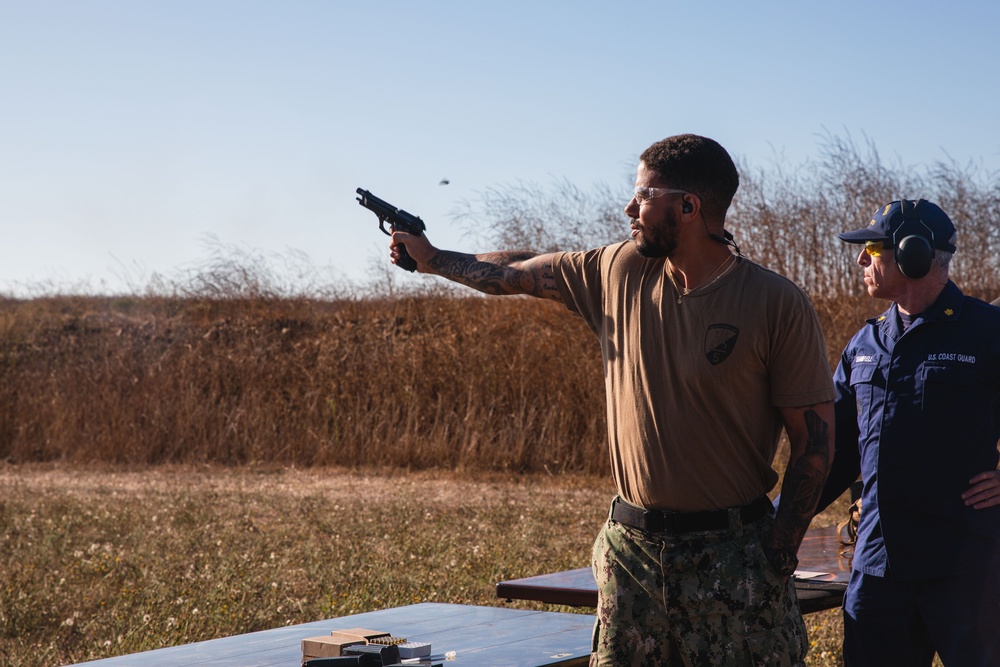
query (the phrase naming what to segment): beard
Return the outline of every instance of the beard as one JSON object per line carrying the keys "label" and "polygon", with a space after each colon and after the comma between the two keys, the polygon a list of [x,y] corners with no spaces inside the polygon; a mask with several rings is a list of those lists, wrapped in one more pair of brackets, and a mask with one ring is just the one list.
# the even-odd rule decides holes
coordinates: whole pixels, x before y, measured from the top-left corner
{"label": "beard", "polygon": [[677,248],[677,233],[678,223],[674,210],[666,210],[662,219],[658,224],[648,227],[643,227],[635,240],[637,252],[644,257],[653,259],[657,258],[670,257]]}

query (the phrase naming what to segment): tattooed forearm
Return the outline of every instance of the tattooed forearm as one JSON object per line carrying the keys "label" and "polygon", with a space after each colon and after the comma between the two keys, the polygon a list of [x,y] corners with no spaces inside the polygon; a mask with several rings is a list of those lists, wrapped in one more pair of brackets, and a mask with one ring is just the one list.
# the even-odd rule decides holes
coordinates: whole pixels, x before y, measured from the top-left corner
{"label": "tattooed forearm", "polygon": [[805,447],[801,454],[790,461],[783,480],[780,504],[770,538],[770,547],[778,549],[796,549],[802,540],[814,513],[829,471],[831,441],[830,426],[815,410],[809,409],[803,413],[806,430]]}
{"label": "tattooed forearm", "polygon": [[525,252],[498,252],[473,255],[439,250],[428,263],[435,272],[445,277],[485,293],[494,295],[515,294],[525,294],[553,299],[557,294],[554,278],[550,267],[544,263],[529,267],[521,265],[527,260],[535,258],[536,254]]}

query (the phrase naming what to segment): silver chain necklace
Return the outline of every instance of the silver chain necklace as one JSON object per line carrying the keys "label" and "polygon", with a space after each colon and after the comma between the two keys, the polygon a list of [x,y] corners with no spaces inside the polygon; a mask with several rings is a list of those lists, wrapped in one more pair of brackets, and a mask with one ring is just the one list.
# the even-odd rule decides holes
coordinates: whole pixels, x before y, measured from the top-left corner
{"label": "silver chain necklace", "polygon": [[667,259],[666,273],[677,294],[677,304],[681,304],[684,297],[689,295],[696,290],[705,289],[711,286],[725,275],[735,266],[737,257],[735,254],[731,254],[716,269],[708,281],[702,284],[692,288],[681,288],[673,276],[671,268],[672,264]]}

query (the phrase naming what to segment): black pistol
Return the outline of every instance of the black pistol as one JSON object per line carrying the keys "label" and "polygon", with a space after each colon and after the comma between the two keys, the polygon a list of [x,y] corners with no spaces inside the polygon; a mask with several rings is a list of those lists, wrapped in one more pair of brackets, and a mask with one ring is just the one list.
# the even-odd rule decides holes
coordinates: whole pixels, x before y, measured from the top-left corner
{"label": "black pistol", "polygon": [[[392,231],[402,231],[417,236],[421,236],[426,227],[424,223],[420,218],[400,209],[373,195],[368,191],[358,187],[356,191],[359,196],[357,199],[358,203],[375,213],[378,218],[381,231],[387,235],[391,235],[390,231],[385,228],[385,223],[388,222]],[[396,263],[399,267],[411,272],[415,271],[417,267],[416,262],[407,252],[404,244],[398,245],[399,257]]]}

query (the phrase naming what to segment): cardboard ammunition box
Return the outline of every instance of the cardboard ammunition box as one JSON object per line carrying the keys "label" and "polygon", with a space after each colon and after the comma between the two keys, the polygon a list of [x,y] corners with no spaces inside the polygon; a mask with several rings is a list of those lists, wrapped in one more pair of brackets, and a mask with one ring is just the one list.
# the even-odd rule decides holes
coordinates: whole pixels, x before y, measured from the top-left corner
{"label": "cardboard ammunition box", "polygon": [[356,644],[364,644],[367,642],[363,639],[340,639],[329,636],[319,636],[302,640],[302,662],[304,663],[308,660],[314,658],[340,657],[345,646]]}

